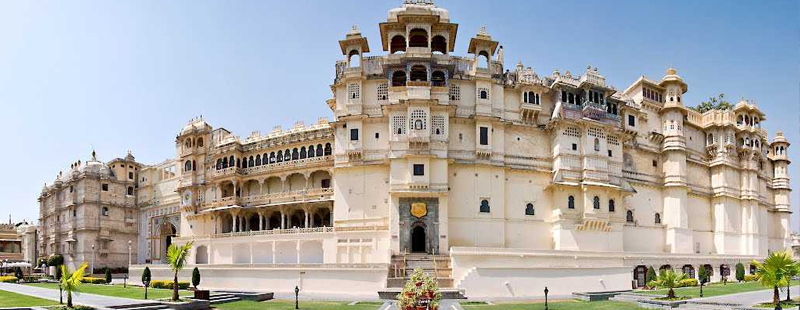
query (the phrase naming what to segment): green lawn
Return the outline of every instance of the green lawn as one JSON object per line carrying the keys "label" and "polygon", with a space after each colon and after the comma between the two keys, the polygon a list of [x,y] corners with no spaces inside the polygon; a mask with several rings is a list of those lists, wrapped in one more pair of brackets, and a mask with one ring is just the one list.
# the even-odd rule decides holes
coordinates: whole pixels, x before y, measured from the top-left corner
{"label": "green lawn", "polygon": [[[271,300],[262,302],[250,301],[240,301],[229,303],[214,305],[215,309],[232,310],[293,310],[295,305],[294,301],[280,300]],[[375,310],[379,308],[382,303],[371,302],[349,306],[349,302],[308,302],[300,301],[299,305],[301,310]]]}
{"label": "green lawn", "polygon": [[44,306],[57,305],[58,302],[25,295],[0,290],[0,308],[13,307],[23,307]]}
{"label": "green lawn", "polygon": [[[136,286],[128,286],[124,289],[122,285],[111,285],[93,284],[83,283],[79,288],[82,293],[94,294],[99,295],[118,297],[134,299],[144,299],[144,288]],[[172,290],[166,289],[158,289],[148,288],[148,299],[170,298],[172,295]],[[58,290],[58,284],[54,283],[30,283],[25,285],[34,286]],[[194,293],[187,291],[180,291],[180,296],[192,296]]]}
{"label": "green lawn", "polygon": [[[720,283],[715,283],[711,285],[706,285],[703,289],[704,297],[710,297],[745,292],[769,289],[771,289],[763,286],[759,282],[733,283],[729,282],[726,286]],[[699,297],[699,286],[695,287],[676,288],[675,292],[677,296]],[[664,289],[658,290],[647,290],[635,291],[639,293],[662,295],[666,296],[668,290]],[[797,286],[800,282],[794,280],[791,285]]]}
{"label": "green lawn", "polygon": [[[557,302],[550,302],[547,307],[552,310],[635,310],[642,309],[631,303],[608,301],[588,302],[578,301],[561,301]],[[462,304],[462,307],[467,310],[540,310],[544,309],[544,303],[538,301],[534,303],[497,303],[493,305],[480,305]]]}

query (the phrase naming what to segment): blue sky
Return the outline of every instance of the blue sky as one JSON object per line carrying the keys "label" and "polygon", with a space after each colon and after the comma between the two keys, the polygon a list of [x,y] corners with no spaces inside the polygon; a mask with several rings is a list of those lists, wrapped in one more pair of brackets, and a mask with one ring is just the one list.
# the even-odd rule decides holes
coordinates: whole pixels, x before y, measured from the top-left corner
{"label": "blue sky", "polygon": [[[324,101],[330,97],[335,61],[343,59],[337,43],[355,23],[369,40],[373,55],[382,54],[378,26],[390,8],[399,6],[402,0],[294,1],[44,1],[0,1],[0,118],[5,146],[0,158],[5,167],[0,182],[0,219],[37,218],[40,187],[76,159],[87,160],[93,146],[102,161],[122,156],[130,149],[139,161],[153,164],[175,155],[174,136],[189,119],[201,115],[214,126],[224,127],[243,137],[255,130],[266,132],[276,125],[290,126],[299,119],[312,124],[318,117],[333,117]],[[782,129],[795,147],[789,151],[793,163],[793,209],[798,212],[799,118],[800,2],[796,1],[451,1],[437,0],[435,4],[450,9],[451,21],[460,25],[455,54],[464,56],[469,39],[483,25],[504,47],[507,68],[519,61],[545,75],[556,69],[582,74],[588,64],[598,68],[617,89],[624,89],[642,74],[659,80],[668,66],[674,66],[690,86],[684,101],[691,106],[719,92],[736,101],[742,97],[755,100],[768,117],[763,124],[772,135]],[[798,230],[798,217],[794,215],[793,227]]]}

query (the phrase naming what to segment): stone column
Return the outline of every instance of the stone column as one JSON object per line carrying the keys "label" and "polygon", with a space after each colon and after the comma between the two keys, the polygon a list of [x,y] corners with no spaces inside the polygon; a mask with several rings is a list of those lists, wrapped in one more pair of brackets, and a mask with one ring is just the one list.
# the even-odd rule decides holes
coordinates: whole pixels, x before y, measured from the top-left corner
{"label": "stone column", "polygon": [[304,227],[306,228],[310,227],[309,222],[309,213],[307,209],[304,209],[304,219],[305,223]]}
{"label": "stone column", "polygon": [[263,212],[259,212],[258,214],[259,218],[259,231],[262,231],[264,229],[263,222]]}
{"label": "stone column", "polygon": [[300,243],[300,239],[296,240],[296,251],[297,259],[296,263],[299,264],[301,260],[300,259],[300,248],[301,250]]}
{"label": "stone column", "polygon": [[281,216],[281,229],[286,229],[286,213],[285,215],[284,210],[280,210]]}
{"label": "stone column", "polygon": [[238,232],[238,216],[232,212],[232,232]]}

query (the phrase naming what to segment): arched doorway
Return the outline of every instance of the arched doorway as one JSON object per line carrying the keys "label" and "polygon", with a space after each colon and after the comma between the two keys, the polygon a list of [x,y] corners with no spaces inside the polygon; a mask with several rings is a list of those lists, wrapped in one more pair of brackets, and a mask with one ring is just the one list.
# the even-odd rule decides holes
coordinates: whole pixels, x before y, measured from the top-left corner
{"label": "arched doorway", "polygon": [[174,225],[173,226],[170,222],[166,222],[161,225],[160,235],[162,248],[161,254],[161,258],[163,263],[167,263],[167,256],[168,250],[172,242],[172,238],[176,236],[177,231]]}
{"label": "arched doorway", "polygon": [[645,284],[646,280],[647,267],[642,265],[638,265],[634,270],[634,279],[636,283],[637,288],[644,287],[646,283]]}
{"label": "arched doorway", "polygon": [[412,253],[426,253],[426,235],[425,228],[421,225],[413,228],[411,233]]}

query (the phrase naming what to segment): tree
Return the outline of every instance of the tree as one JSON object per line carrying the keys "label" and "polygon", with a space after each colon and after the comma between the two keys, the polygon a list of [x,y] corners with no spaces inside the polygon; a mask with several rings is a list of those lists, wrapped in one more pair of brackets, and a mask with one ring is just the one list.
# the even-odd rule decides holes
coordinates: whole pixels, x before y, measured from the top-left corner
{"label": "tree", "polygon": [[192,278],[192,284],[194,287],[196,291],[197,289],[197,287],[200,283],[201,278],[200,273],[198,267],[196,267],[193,269]]}
{"label": "tree", "polygon": [[709,279],[707,268],[704,266],[700,266],[698,275],[700,283],[703,284],[707,283]]}
{"label": "tree", "polygon": [[193,242],[189,242],[181,246],[174,244],[170,245],[167,255],[169,265],[174,273],[173,291],[173,295],[172,300],[177,302],[179,298],[178,287],[178,273],[184,268],[188,254]]}
{"label": "tree", "polygon": [[791,301],[790,292],[791,279],[800,274],[800,266],[797,262],[793,262],[792,266],[789,267],[787,271],[787,278],[788,276],[787,285],[787,302]]}
{"label": "tree", "polygon": [[681,281],[687,279],[687,274],[684,273],[678,274],[671,269],[666,269],[661,272],[656,280],[651,281],[648,285],[654,287],[660,288],[664,288],[668,289],[668,293],[667,298],[671,299],[675,298],[674,288],[678,287]]}
{"label": "tree", "polygon": [[61,282],[61,286],[67,293],[67,308],[73,308],[72,299],[72,292],[78,292],[81,284],[81,281],[84,277],[84,272],[88,264],[84,263],[77,269],[73,272],[69,271],[65,265],[61,265],[62,275]]}
{"label": "tree", "polygon": [[773,287],[773,304],[777,305],[780,299],[779,294],[779,288],[789,284],[791,269],[796,269],[797,263],[792,260],[790,252],[772,252],[764,261],[763,263],[755,260],[751,262],[757,269],[756,274],[758,276],[758,280],[764,287]]}
{"label": "tree", "polygon": [[703,113],[712,110],[726,110],[731,108],[730,102],[725,99],[724,93],[720,93],[717,97],[709,97],[708,101],[703,101],[697,106],[692,108],[701,113]]}
{"label": "tree", "polygon": [[745,272],[744,265],[740,262],[736,264],[736,277],[737,281],[741,282],[744,280]]}
{"label": "tree", "polygon": [[150,267],[146,267],[143,272],[141,277],[143,286],[145,287],[145,299],[147,299],[147,290],[150,284],[151,280],[151,272],[149,268]]}
{"label": "tree", "polygon": [[63,264],[63,256],[56,254],[52,254],[54,255],[49,256],[47,261],[47,265],[50,266],[57,267]]}
{"label": "tree", "polygon": [[653,267],[651,266],[650,266],[647,271],[645,279],[645,283],[646,283],[649,285],[650,282],[656,280],[657,277]]}
{"label": "tree", "polygon": [[105,280],[106,284],[110,284],[112,280],[112,277],[110,268],[107,267],[105,270]]}

